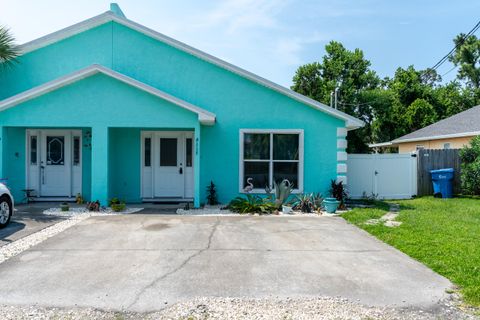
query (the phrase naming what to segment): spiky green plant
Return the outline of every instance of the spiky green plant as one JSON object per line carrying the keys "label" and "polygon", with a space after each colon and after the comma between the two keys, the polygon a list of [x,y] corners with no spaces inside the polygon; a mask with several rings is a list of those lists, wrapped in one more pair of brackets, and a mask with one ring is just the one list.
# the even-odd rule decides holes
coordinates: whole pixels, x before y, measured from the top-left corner
{"label": "spiky green plant", "polygon": [[10,33],[9,29],[0,25],[0,66],[3,67],[10,65],[16,61],[16,57],[18,56],[19,52],[18,48],[15,44],[15,39]]}
{"label": "spiky green plant", "polygon": [[283,180],[279,185],[276,181],[274,181],[274,185],[275,197],[274,203],[277,209],[278,209],[286,202],[290,195],[293,189],[293,184],[291,183],[287,180]]}

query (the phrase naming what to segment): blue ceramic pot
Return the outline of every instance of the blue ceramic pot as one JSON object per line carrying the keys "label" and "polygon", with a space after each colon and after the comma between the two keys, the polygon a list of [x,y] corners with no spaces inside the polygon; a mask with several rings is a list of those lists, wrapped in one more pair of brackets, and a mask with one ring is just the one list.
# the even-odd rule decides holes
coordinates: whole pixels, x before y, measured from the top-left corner
{"label": "blue ceramic pot", "polygon": [[335,213],[340,203],[341,202],[335,199],[337,198],[327,198],[323,200],[323,204],[325,208],[326,212],[331,214]]}

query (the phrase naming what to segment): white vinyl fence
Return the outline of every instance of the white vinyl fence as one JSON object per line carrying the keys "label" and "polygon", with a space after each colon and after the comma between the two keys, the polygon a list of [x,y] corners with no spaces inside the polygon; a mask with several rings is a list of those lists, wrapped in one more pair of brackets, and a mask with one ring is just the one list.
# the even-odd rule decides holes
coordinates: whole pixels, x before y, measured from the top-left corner
{"label": "white vinyl fence", "polygon": [[360,198],[364,195],[370,196],[374,195],[381,199],[407,199],[417,194],[417,161],[415,157],[410,154],[349,154],[347,162],[347,188],[351,199]]}

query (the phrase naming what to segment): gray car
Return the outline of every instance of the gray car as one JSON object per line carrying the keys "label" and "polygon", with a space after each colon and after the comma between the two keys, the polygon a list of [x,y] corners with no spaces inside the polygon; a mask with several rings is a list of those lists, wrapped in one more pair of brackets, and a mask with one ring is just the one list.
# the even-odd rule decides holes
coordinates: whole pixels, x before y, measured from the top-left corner
{"label": "gray car", "polygon": [[1,183],[0,184],[0,229],[8,225],[9,222],[11,217],[14,210],[14,200],[10,192],[10,191],[5,184]]}

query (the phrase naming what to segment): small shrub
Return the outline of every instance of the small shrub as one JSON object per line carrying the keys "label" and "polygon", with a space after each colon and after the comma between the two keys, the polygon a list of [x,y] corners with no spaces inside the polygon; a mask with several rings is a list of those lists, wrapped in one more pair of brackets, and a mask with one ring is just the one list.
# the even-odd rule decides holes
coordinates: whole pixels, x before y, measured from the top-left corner
{"label": "small shrub", "polygon": [[109,207],[115,212],[120,212],[125,210],[126,206],[125,201],[122,201],[115,197],[109,200]]}
{"label": "small shrub", "polygon": [[115,198],[111,198],[109,201],[109,205],[110,207],[115,204],[119,204],[120,202],[120,200],[118,198],[114,197]]}
{"label": "small shrub", "polygon": [[214,205],[218,204],[216,189],[216,187],[212,180],[209,186],[207,186],[207,203],[210,205]]}
{"label": "small shrub", "polygon": [[312,194],[303,194],[295,196],[297,197],[293,204],[293,208],[297,210],[299,210],[304,213],[311,213],[315,208],[314,199],[314,195]]}
{"label": "small shrub", "polygon": [[68,203],[64,202],[60,205],[61,211],[67,212],[65,211],[69,211],[69,207],[70,208]]}
{"label": "small shrub", "polygon": [[313,193],[312,195],[312,199],[315,211],[316,210],[320,210],[322,206],[323,198],[321,194],[319,193]]}
{"label": "small shrub", "polygon": [[462,190],[464,194],[475,195],[480,195],[480,135],[472,139],[470,146],[466,146],[461,149],[459,154],[462,162],[461,167],[461,184]]}
{"label": "small shrub", "polygon": [[256,195],[247,194],[246,198],[242,197],[237,197],[230,202],[227,208],[233,212],[235,212],[243,214],[250,213],[269,214],[276,210],[277,208],[275,204],[267,199],[262,198]]}
{"label": "small shrub", "polygon": [[342,181],[337,182],[336,180],[332,179],[331,181],[331,185],[330,192],[332,196],[333,197],[337,199],[340,203],[339,207],[340,209],[345,208],[345,202],[348,197],[348,194],[346,189]]}
{"label": "small shrub", "polygon": [[111,205],[111,207],[112,211],[116,212],[120,212],[125,210],[126,206],[127,205],[123,202],[119,203],[116,203]]}
{"label": "small shrub", "polygon": [[100,209],[100,204],[99,200],[97,200],[93,202],[88,202],[86,208],[87,206],[87,210],[93,212],[98,212]]}

